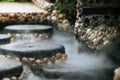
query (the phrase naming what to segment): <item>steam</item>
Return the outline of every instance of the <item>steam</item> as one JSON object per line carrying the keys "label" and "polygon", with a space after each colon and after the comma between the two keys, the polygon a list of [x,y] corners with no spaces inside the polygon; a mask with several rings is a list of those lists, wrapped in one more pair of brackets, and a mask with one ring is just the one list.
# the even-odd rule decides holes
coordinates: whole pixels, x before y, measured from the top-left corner
{"label": "steam", "polygon": [[[80,43],[74,39],[72,35],[63,33],[58,32],[60,33],[55,33],[55,35],[53,37],[54,42],[57,43],[61,44],[65,46],[66,52],[68,55],[67,61],[66,59],[63,63],[62,62],[59,68],[58,67],[58,65],[56,65],[57,67],[53,67],[55,68],[49,70],[53,71],[66,72],[81,71],[83,72],[87,70],[95,70],[100,69],[113,67],[113,65],[105,55],[104,54],[106,53],[96,52],[90,53],[92,52],[88,49],[86,48],[88,47],[82,46],[84,45]],[[81,51],[84,49],[86,51]]]}
{"label": "steam", "polygon": [[28,77],[25,79],[23,80],[42,80],[40,77],[36,76],[32,73],[30,73]]}
{"label": "steam", "polygon": [[[105,53],[98,51],[94,52],[89,49],[83,44],[74,39],[72,34],[67,34],[63,32],[59,32],[55,31],[52,40],[48,41],[45,41],[46,44],[50,42],[64,45],[66,52],[67,55],[68,53],[68,59],[63,62],[59,64],[56,64],[52,66],[44,68],[44,70],[45,70],[49,72],[64,72],[62,73],[71,72],[78,72],[86,74],[90,73],[88,74],[91,74],[96,75],[96,72],[93,71],[99,70],[102,71],[100,70],[111,68],[113,67],[113,65],[106,56],[105,54],[104,56]],[[29,74],[25,80],[47,80],[42,76],[40,76],[38,77],[31,73],[29,73]],[[98,75],[101,74],[106,74],[102,72],[103,73],[99,73]],[[75,75],[77,74],[72,74]],[[85,80],[84,78],[83,80]]]}

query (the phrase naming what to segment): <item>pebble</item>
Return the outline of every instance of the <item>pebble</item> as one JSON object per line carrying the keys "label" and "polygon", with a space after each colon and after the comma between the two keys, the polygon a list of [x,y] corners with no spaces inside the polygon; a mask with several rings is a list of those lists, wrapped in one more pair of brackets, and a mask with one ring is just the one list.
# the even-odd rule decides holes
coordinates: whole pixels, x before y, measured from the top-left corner
{"label": "pebble", "polygon": [[62,58],[62,60],[66,60],[66,57],[62,56],[61,60]]}
{"label": "pebble", "polygon": [[48,63],[48,58],[43,58],[43,63],[46,64]]}
{"label": "pebble", "polygon": [[35,58],[28,58],[29,62],[34,62],[35,60]]}
{"label": "pebble", "polygon": [[60,59],[62,56],[62,54],[60,53],[58,53],[55,55],[56,59]]}
{"label": "pebble", "polygon": [[63,57],[67,58],[68,57],[67,54],[62,54],[62,58]]}
{"label": "pebble", "polygon": [[15,58],[16,61],[20,61],[20,58],[16,57],[18,58]]}
{"label": "pebble", "polygon": [[60,60],[55,60],[55,63],[58,64],[62,61]]}
{"label": "pebble", "polygon": [[49,20],[51,20],[51,16],[47,16],[47,20],[51,21]]}
{"label": "pebble", "polygon": [[52,12],[53,14],[57,14],[58,13],[57,10],[53,10]]}
{"label": "pebble", "polygon": [[58,17],[59,18],[63,18],[65,16],[63,14],[59,14]]}
{"label": "pebble", "polygon": [[56,22],[57,18],[56,16],[52,16],[51,18],[54,22],[55,20]]}
{"label": "pebble", "polygon": [[9,15],[10,17],[14,17],[14,13],[10,13]]}
{"label": "pebble", "polygon": [[34,62],[37,64],[41,64],[43,62],[39,59],[38,59]]}
{"label": "pebble", "polygon": [[1,80],[10,80],[10,78],[4,78]]}
{"label": "pebble", "polygon": [[23,57],[22,60],[23,63],[27,63],[28,61],[29,60],[25,57]]}
{"label": "pebble", "polygon": [[65,19],[64,18],[63,23],[68,23],[68,21],[69,20]]}
{"label": "pebble", "polygon": [[[117,35],[117,30],[115,28],[113,29],[113,28],[106,28],[106,27],[103,27],[104,26],[97,27],[91,31],[91,28],[89,28],[86,30],[86,34],[85,35],[87,34],[87,36],[83,38],[87,38],[85,39],[88,43],[90,40],[92,40],[92,43],[90,43],[88,45],[90,48],[93,48],[94,47],[94,48],[99,48],[99,49],[107,45],[110,42],[110,40],[114,39],[115,37],[119,36]],[[113,32],[114,30],[116,33]],[[111,34],[111,33],[113,33]],[[91,33],[92,32],[92,33]],[[84,40],[84,39],[83,40]],[[89,41],[88,40],[89,40]],[[99,48],[100,47],[100,48]]]}
{"label": "pebble", "polygon": [[18,79],[14,76],[12,76],[10,80],[16,80]]}
{"label": "pebble", "polygon": [[52,65],[52,64],[49,60],[47,64],[48,65]]}
{"label": "pebble", "polygon": [[35,36],[33,37],[38,37],[40,35],[37,33],[32,34]]}
{"label": "pebble", "polygon": [[77,26],[79,26],[81,25],[77,22],[76,21],[75,26],[79,27]]}

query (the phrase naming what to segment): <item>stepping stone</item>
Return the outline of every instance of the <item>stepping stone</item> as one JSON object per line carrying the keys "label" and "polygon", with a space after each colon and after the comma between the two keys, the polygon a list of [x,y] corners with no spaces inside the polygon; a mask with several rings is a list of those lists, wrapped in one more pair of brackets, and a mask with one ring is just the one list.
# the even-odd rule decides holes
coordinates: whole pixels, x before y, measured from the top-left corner
{"label": "stepping stone", "polygon": [[47,39],[52,37],[53,29],[51,26],[43,25],[11,25],[13,26],[9,26],[5,27],[5,31],[6,33],[10,33],[12,35],[13,39],[16,39],[16,37],[19,41],[19,39],[22,40],[20,39],[26,40],[27,39],[28,40],[35,39],[39,38],[37,39],[46,39],[47,37]]}
{"label": "stepping stone", "polygon": [[31,33],[52,33],[53,30],[51,26],[43,25],[11,25],[13,26],[9,26],[5,27],[5,31],[9,33],[26,33],[24,34]]}
{"label": "stepping stone", "polygon": [[18,24],[42,24],[46,23],[46,18],[47,20],[46,16],[48,15],[48,12],[44,10],[41,9],[35,5],[31,3],[26,3],[12,2],[0,2],[0,26],[2,26],[1,29],[3,29],[3,27],[7,25]]}
{"label": "stepping stone", "polygon": [[4,78],[5,77],[17,76],[21,76],[19,75],[21,74],[23,70],[22,65],[19,61],[17,61],[14,59],[5,57],[4,55],[0,55],[0,79]]}
{"label": "stepping stone", "polygon": [[0,34],[0,46],[2,44],[6,44],[10,43],[10,40],[11,36],[4,34]]}
{"label": "stepping stone", "polygon": [[17,42],[19,43],[14,43],[3,45],[0,47],[1,53],[6,54],[12,54],[17,56],[21,58],[21,57],[34,58],[41,58],[54,56],[55,54],[59,52],[60,53],[64,54],[65,53],[65,49],[64,46],[57,44],[56,44],[49,42],[39,42],[41,43],[37,42]]}
{"label": "stepping stone", "polygon": [[31,3],[26,3],[12,2],[1,2],[0,5],[0,13],[15,13],[19,12],[24,13],[30,13],[37,12],[35,13],[44,12],[44,10],[43,10]]}

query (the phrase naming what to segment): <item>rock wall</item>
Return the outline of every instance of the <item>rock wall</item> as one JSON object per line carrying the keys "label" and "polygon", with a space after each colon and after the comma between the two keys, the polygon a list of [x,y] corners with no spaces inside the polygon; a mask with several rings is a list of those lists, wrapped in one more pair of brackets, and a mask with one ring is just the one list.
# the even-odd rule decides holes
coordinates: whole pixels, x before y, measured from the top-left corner
{"label": "rock wall", "polygon": [[67,32],[73,32],[73,29],[69,21],[66,17],[66,14],[65,13],[61,13],[60,11],[56,9],[54,4],[49,2],[46,0],[32,0],[33,3],[39,7],[47,11],[48,11],[49,14],[47,16],[47,21],[52,23],[52,25],[53,25],[59,29]]}
{"label": "rock wall", "polygon": [[[112,7],[119,7],[120,4],[117,2],[120,2],[119,0],[114,0],[116,1],[110,0],[78,0],[77,5],[77,17],[76,17],[77,19],[75,25],[74,31],[76,38],[85,42],[88,46],[89,47],[93,49],[100,49],[107,45],[108,44],[112,43],[110,42],[115,42],[120,37],[120,33],[119,31],[120,27],[119,22],[120,24],[120,20],[118,15],[108,14],[104,14],[104,13],[104,11],[99,12],[103,14],[95,14],[93,13],[94,14],[85,15],[83,12],[86,7],[89,8],[88,10],[90,10],[92,8],[96,9],[96,11],[98,7],[98,12],[100,7],[101,7],[105,8],[103,7],[108,7],[108,9],[109,10],[110,10],[109,8]],[[92,13],[92,10],[91,11],[90,13]],[[117,5],[115,4],[118,3]]]}

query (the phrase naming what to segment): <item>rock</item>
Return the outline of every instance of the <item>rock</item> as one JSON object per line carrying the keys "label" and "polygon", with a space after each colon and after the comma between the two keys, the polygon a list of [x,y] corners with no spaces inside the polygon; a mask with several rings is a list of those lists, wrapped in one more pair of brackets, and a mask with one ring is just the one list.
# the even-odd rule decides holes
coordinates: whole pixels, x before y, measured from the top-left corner
{"label": "rock", "polygon": [[14,13],[10,13],[9,15],[10,17],[14,17]]}
{"label": "rock", "polygon": [[60,53],[64,54],[65,53],[65,49],[64,46],[57,44],[53,44],[55,43],[44,41],[40,41],[42,42],[21,42],[17,43],[16,41],[16,43],[12,43],[7,45],[4,45],[0,46],[1,53],[6,54],[12,53],[13,54],[21,58],[21,57],[32,58],[38,58],[51,57],[55,55],[55,54],[59,52]]}
{"label": "rock", "polygon": [[43,33],[52,32],[52,27],[51,26],[43,25],[10,25],[12,26],[7,26],[5,27],[5,31],[8,33],[42,33],[45,32]]}
{"label": "rock", "polygon": [[51,16],[47,16],[47,20],[51,21],[49,20],[51,20]]}
{"label": "rock", "polygon": [[1,80],[10,80],[10,78],[4,78]]}
{"label": "rock", "polygon": [[58,14],[58,11],[57,10],[53,10],[52,13],[54,14]]}
{"label": "rock", "polygon": [[56,59],[60,59],[62,56],[62,54],[61,53],[57,53],[56,55]]}
{"label": "rock", "polygon": [[12,75],[11,80],[17,80],[17,79],[14,75],[13,77]]}
{"label": "rock", "polygon": [[60,17],[60,19],[64,17],[64,15],[63,14],[59,14],[58,17],[59,19]]}
{"label": "rock", "polygon": [[38,59],[34,62],[37,64],[41,64],[43,62],[39,59]]}
{"label": "rock", "polygon": [[[12,26],[7,26],[5,27],[5,31],[6,33],[10,33],[12,37],[13,41],[22,40],[29,40],[29,41],[34,39],[34,40],[38,41],[37,40],[39,41],[40,40],[48,39],[52,37],[53,29],[51,26],[43,25],[10,25]],[[43,36],[38,36],[41,35]]]}
{"label": "rock", "polygon": [[22,58],[22,63],[25,64],[28,62],[28,59],[25,57]]}
{"label": "rock", "polygon": [[57,21],[57,17],[55,16],[53,16],[52,15],[51,20],[56,21]]}
{"label": "rock", "polygon": [[118,69],[117,67],[114,71],[114,75],[115,73],[113,80],[119,80],[120,78],[120,66]]}
{"label": "rock", "polygon": [[[9,58],[6,57],[2,55],[0,55],[0,64],[1,62],[0,69],[0,79],[4,78],[5,77],[18,76],[20,76],[21,72],[22,74],[23,69],[22,64],[18,61],[16,61],[13,57]],[[7,78],[3,79],[6,80],[10,80]]]}
{"label": "rock", "polygon": [[65,19],[64,18],[63,23],[68,23],[68,21],[69,20]]}
{"label": "rock", "polygon": [[43,63],[46,64],[48,63],[48,58],[43,58]]}
{"label": "rock", "polygon": [[2,44],[6,44],[10,43],[10,40],[11,36],[9,35],[4,34],[0,34],[0,46]]}
{"label": "rock", "polygon": [[35,60],[35,58],[28,58],[29,63],[30,62],[34,62]]}

